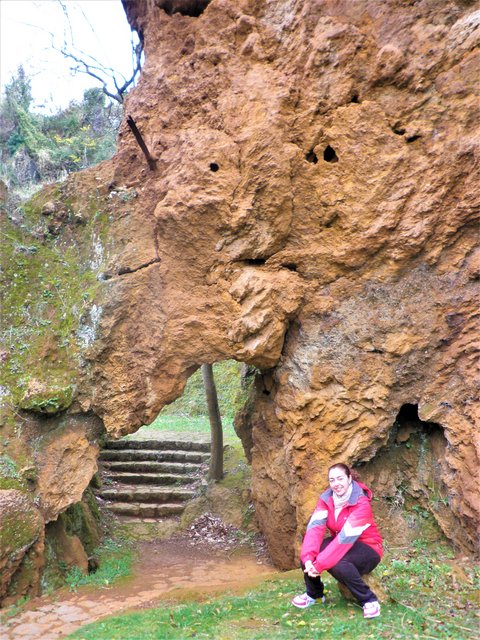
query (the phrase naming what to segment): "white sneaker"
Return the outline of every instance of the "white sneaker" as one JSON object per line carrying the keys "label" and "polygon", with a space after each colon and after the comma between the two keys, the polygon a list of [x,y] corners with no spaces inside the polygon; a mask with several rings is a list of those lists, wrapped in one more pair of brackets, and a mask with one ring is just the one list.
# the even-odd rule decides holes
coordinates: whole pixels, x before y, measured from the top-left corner
{"label": "white sneaker", "polygon": [[298,608],[304,609],[309,607],[313,605],[318,601],[325,602],[325,597],[323,596],[317,599],[312,598],[306,593],[299,595],[292,599],[291,604]]}
{"label": "white sneaker", "polygon": [[363,605],[364,617],[365,618],[374,618],[380,616],[380,604],[376,601],[371,601],[373,602],[368,602]]}

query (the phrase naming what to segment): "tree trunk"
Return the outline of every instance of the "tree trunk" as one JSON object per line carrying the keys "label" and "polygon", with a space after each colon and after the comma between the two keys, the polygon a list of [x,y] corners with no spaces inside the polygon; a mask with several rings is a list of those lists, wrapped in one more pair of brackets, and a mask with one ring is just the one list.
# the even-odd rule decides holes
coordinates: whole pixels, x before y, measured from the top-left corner
{"label": "tree trunk", "polygon": [[213,373],[213,368],[211,364],[205,364],[201,367],[208,408],[209,419],[211,428],[211,455],[209,477],[213,480],[221,480],[223,476],[223,434],[222,425],[215,383]]}

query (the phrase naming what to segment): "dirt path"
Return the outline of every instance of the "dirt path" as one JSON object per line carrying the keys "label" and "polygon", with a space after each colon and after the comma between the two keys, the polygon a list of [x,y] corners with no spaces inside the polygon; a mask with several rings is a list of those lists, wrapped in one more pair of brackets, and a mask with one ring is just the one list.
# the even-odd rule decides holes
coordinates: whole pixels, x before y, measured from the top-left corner
{"label": "dirt path", "polygon": [[63,638],[80,627],[105,616],[140,608],[155,606],[160,599],[174,602],[196,598],[200,599],[215,592],[238,591],[251,587],[277,571],[272,567],[258,562],[252,550],[238,549],[233,552],[220,551],[212,546],[201,545],[193,547],[181,540],[139,542],[139,560],[135,566],[133,578],[115,586],[103,589],[82,588],[74,593],[62,591],[53,596],[36,598],[28,603],[21,613],[0,625],[0,637],[4,640],[55,640]]}

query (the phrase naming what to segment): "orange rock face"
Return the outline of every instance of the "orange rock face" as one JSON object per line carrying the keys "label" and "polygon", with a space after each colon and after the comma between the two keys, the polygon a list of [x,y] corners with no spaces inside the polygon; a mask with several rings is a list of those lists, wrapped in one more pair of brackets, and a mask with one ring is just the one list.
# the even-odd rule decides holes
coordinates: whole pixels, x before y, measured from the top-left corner
{"label": "orange rock face", "polygon": [[[396,417],[404,405],[417,405],[416,430],[428,432],[425,423],[437,425],[446,441],[439,460],[443,497],[463,531],[459,541],[448,518],[437,517],[447,534],[472,551],[478,514],[474,479],[478,462],[475,446],[475,407],[479,325],[478,99],[475,93],[479,56],[480,21],[476,5],[454,2],[408,6],[401,2],[211,2],[199,17],[168,15],[158,6],[124,0],[127,12],[145,40],[146,62],[141,81],[126,105],[157,160],[157,172],[150,172],[132,137],[124,128],[116,161],[117,181],[140,190],[135,206],[136,228],[153,232],[149,256],[160,261],[124,278],[115,287],[117,308],[108,312],[109,334],[94,366],[104,379],[114,380],[118,393],[98,388],[94,406],[110,429],[123,434],[136,422],[152,420],[164,402],[179,393],[179,385],[198,364],[233,356],[260,368],[254,407],[242,428],[253,440],[252,461],[257,512],[277,564],[290,567],[294,561],[297,542],[333,459],[359,464],[382,459],[397,431]],[[411,465],[406,484],[414,484],[419,467]]]}
{"label": "orange rock face", "polygon": [[[171,16],[159,0],[122,0],[133,25],[143,35],[146,58],[139,84],[127,99],[126,114],[132,116],[157,164],[152,171],[124,122],[117,155],[110,162],[69,180],[70,190],[95,182],[109,220],[108,239],[96,268],[101,279],[94,310],[95,328],[86,348],[71,411],[98,415],[111,435],[122,436],[153,420],[163,406],[180,395],[187,379],[200,364],[234,357],[260,369],[250,407],[240,428],[245,442],[252,441],[253,489],[258,517],[278,566],[293,567],[300,537],[333,460],[364,466],[375,490],[377,477],[368,469],[394,469],[395,481],[414,486],[417,475],[438,480],[443,508],[436,516],[441,526],[464,550],[473,551],[478,517],[476,478],[478,467],[478,349],[480,268],[478,186],[478,84],[480,20],[477,2],[407,3],[397,0],[305,0],[301,2],[211,0],[192,14],[194,2],[180,3]],[[423,449],[402,480],[400,460],[391,451],[410,442],[396,419],[405,405],[415,406],[412,430],[427,437],[430,462],[440,456],[435,474],[419,474]],[[387,498],[399,488],[383,479],[378,488]],[[53,511],[67,503],[52,497]]]}

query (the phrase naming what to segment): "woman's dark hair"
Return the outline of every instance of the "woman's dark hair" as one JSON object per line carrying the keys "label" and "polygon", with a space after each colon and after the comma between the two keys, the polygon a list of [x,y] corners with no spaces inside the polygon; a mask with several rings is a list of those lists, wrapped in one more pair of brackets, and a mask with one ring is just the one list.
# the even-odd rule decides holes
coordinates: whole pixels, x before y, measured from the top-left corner
{"label": "woman's dark hair", "polygon": [[331,466],[328,470],[328,474],[330,474],[330,471],[336,468],[340,468],[347,476],[348,477],[352,477],[353,480],[358,481],[359,479],[359,475],[355,470],[351,470],[346,464],[342,463],[336,463]]}
{"label": "woman's dark hair", "polygon": [[328,469],[328,473],[329,475],[331,471],[336,468],[340,468],[349,478],[352,474],[350,469],[346,464],[342,463],[338,463],[333,465]]}

